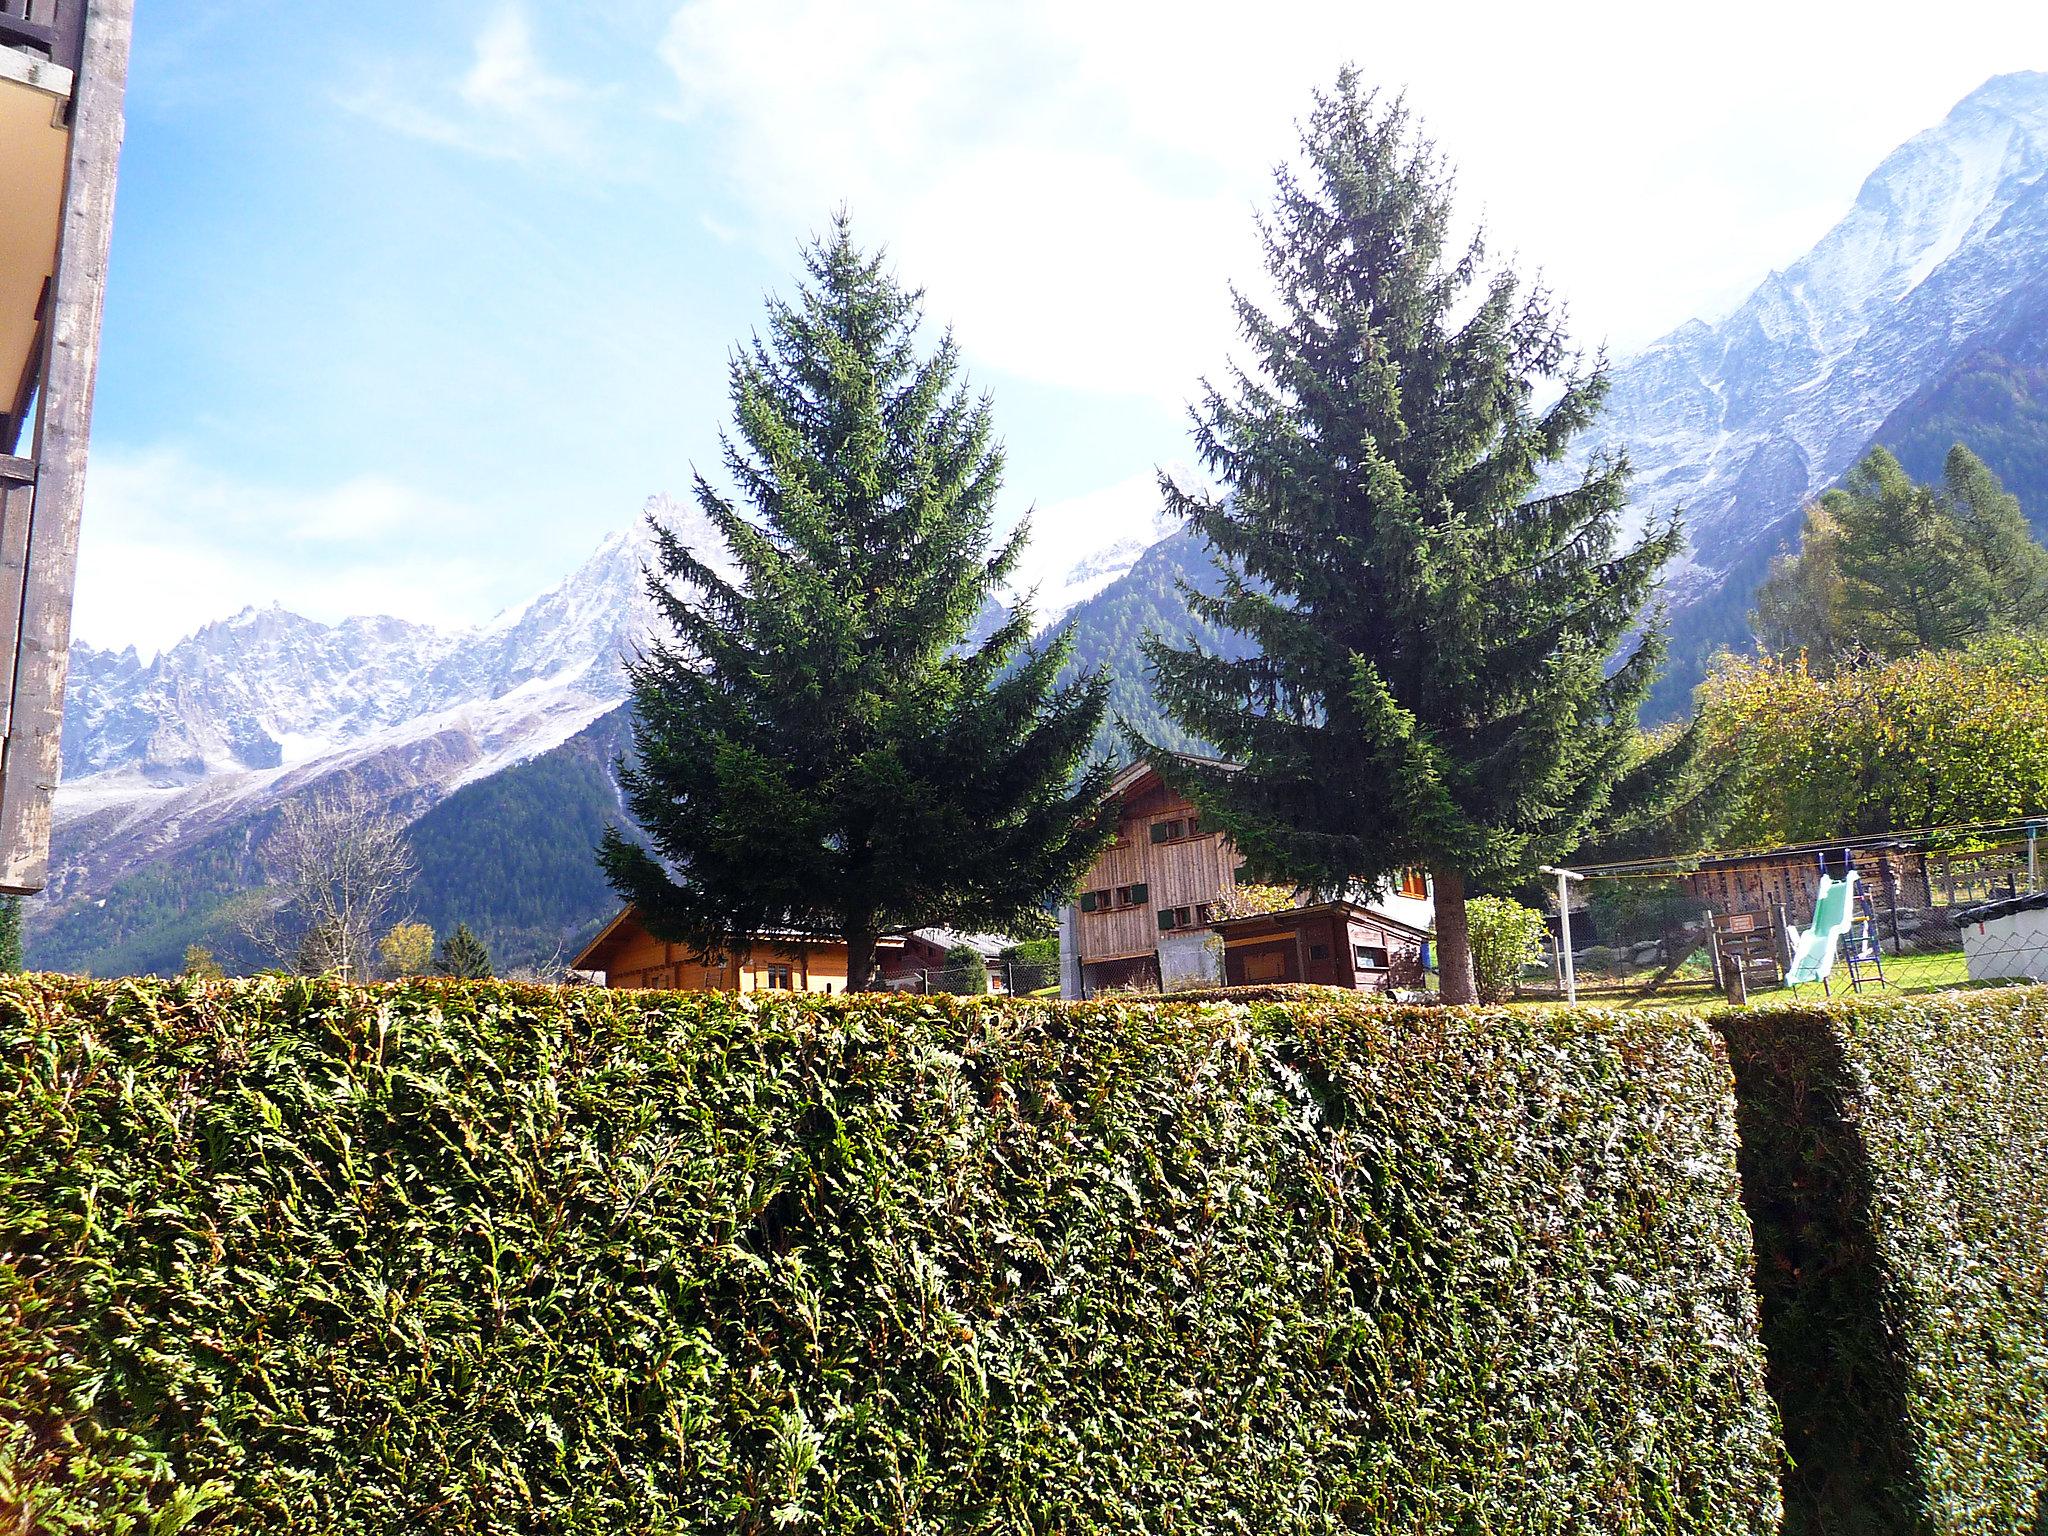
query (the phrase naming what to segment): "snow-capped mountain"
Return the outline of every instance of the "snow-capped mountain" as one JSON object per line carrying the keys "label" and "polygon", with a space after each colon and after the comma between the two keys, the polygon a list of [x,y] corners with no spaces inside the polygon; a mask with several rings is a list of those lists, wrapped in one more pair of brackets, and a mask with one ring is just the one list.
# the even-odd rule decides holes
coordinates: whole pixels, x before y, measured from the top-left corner
{"label": "snow-capped mountain", "polygon": [[[133,649],[118,653],[73,646],[65,732],[65,801],[108,793],[107,776],[167,789],[218,775],[299,767],[437,715],[547,694],[585,695],[599,708],[624,697],[619,655],[646,627],[649,615],[641,575],[652,541],[643,524],[610,536],[564,583],[517,611],[472,631],[449,634],[389,617],[352,618],[330,626],[272,606],[207,625],[145,666]],[[665,507],[664,514],[680,525],[683,514]]]}
{"label": "snow-capped mountain", "polygon": [[1671,584],[1680,604],[1703,597],[1747,554],[1780,541],[1805,499],[1833,481],[1864,451],[1891,411],[1930,383],[2000,321],[2048,293],[2048,73],[2018,73],[1995,78],[1963,100],[1942,123],[1903,144],[1869,176],[1849,213],[1804,257],[1764,281],[1735,312],[1715,323],[1691,321],[1617,367],[1597,445],[1626,448],[1636,469],[1635,503],[1645,514],[1683,507],[1692,550]]}
{"label": "snow-capped mountain", "polygon": [[[415,816],[466,784],[554,749],[618,706],[628,695],[622,660],[653,628],[642,573],[653,557],[653,535],[639,519],[611,537],[566,581],[518,610],[470,631],[448,633],[385,616],[321,623],[273,606],[209,624],[152,660],[78,644],[73,647],[51,884],[36,921],[45,926],[67,907],[101,898],[115,883],[155,863],[215,844],[229,830],[258,826],[278,803],[342,774],[376,789],[397,812]],[[1042,621],[1050,622],[1127,570],[1154,538],[1151,520],[1133,533],[1128,519],[1102,518],[1084,539],[1039,557],[1031,573]],[[662,498],[649,508],[716,568],[724,564],[722,543],[698,510]]]}
{"label": "snow-capped mountain", "polygon": [[[550,749],[584,729],[626,697],[622,658],[649,630],[651,615],[642,577],[653,536],[639,520],[608,538],[567,581],[484,627],[451,634],[390,618],[357,618],[327,625],[272,607],[208,625],[146,664],[136,654],[73,646],[65,732],[65,777],[57,796],[51,882],[36,916],[46,924],[140,870],[217,845],[224,834],[244,828],[238,859],[255,857],[260,826],[279,803],[345,773],[404,815],[415,815],[462,785]],[[699,515],[663,501],[649,507],[700,550],[720,548]]]}

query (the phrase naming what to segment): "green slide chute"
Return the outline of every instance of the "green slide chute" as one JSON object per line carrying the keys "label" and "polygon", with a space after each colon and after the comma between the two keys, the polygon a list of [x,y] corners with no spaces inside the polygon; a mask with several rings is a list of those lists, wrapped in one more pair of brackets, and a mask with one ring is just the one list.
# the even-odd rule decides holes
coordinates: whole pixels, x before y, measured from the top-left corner
{"label": "green slide chute", "polygon": [[1794,928],[1790,930],[1794,958],[1785,978],[1791,987],[1826,979],[1833,970],[1840,942],[1855,923],[1855,899],[1858,876],[1851,868],[1840,881],[1824,873],[1819,884],[1812,925],[1804,931]]}

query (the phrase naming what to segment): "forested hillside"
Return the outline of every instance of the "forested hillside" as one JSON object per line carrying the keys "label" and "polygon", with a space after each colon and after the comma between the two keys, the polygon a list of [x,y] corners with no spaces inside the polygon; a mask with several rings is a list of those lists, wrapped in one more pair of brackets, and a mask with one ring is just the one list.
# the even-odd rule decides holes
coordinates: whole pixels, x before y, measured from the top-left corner
{"label": "forested hillside", "polygon": [[2038,536],[2048,537],[2048,302],[1995,345],[1973,352],[1889,418],[1875,440],[1893,451],[1907,471],[1922,482],[1938,479],[1947,450],[1959,441],[1971,449],[2019,500]]}
{"label": "forested hillside", "polygon": [[1150,548],[1126,575],[1074,610],[1067,621],[1074,638],[1074,653],[1066,677],[1082,669],[1108,668],[1112,679],[1109,718],[1096,744],[1097,756],[1116,758],[1129,753],[1117,725],[1123,720],[1142,736],[1174,749],[1199,747],[1162,714],[1153,696],[1142,642],[1151,634],[1183,644],[1192,640],[1234,656],[1243,654],[1244,641],[1193,616],[1178,586],[1183,581],[1203,592],[1215,593],[1221,580],[1202,543],[1190,533],[1179,531]]}
{"label": "forested hillside", "polygon": [[[1877,432],[1871,445],[1889,448],[1914,480],[1939,481],[1947,454],[1959,442],[1976,454],[2018,500],[2037,536],[2048,540],[2048,304],[2042,304],[1990,345],[1971,352],[1896,410]],[[1671,636],[1671,662],[1646,711],[1653,719],[1673,719],[1690,708],[1692,689],[1718,650],[1746,650],[1752,642],[1751,613],[1772,557],[1795,546],[1799,529],[1789,525],[1778,544],[1755,549],[1736,563],[1721,586],[1676,614]]]}
{"label": "forested hillside", "polygon": [[463,922],[484,939],[500,968],[571,958],[579,944],[617,909],[618,902],[597,866],[595,850],[606,825],[625,822],[614,778],[614,762],[630,743],[630,711],[623,706],[554,750],[458,790],[415,823],[409,836],[421,871],[414,898],[418,917],[444,934]]}

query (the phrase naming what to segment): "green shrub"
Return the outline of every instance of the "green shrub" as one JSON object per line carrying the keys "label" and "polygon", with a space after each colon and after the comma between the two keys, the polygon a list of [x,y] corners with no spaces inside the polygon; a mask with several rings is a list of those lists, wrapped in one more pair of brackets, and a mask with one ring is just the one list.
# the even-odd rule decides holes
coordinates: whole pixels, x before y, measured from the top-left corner
{"label": "green shrub", "polygon": [[1785,1478],[1788,1531],[2022,1536],[2048,1529],[2048,991],[2017,989],[1929,995],[1836,1007],[1773,1007],[1727,1014],[1723,1024],[1740,1089],[1743,1186],[1755,1225],[1762,1315],[1791,1463]]}
{"label": "green shrub", "polygon": [[950,946],[944,953],[942,969],[931,978],[932,990],[963,996],[984,996],[990,992],[990,978],[986,963],[981,954],[971,946],[963,943]]}
{"label": "green shrub", "polygon": [[1481,1001],[1496,1002],[1512,996],[1525,967],[1540,956],[1547,927],[1543,914],[1510,899],[1494,897],[1473,897],[1466,906],[1476,983]]}
{"label": "green shrub", "polygon": [[424,982],[360,989],[320,980],[89,984],[39,978],[0,985],[0,1524],[16,1498],[52,1531],[171,1531],[182,1498],[213,1533],[1066,1532],[1758,1532],[1775,1521],[1777,1444],[1751,1301],[1726,1064],[1709,1029],[1688,1017],[1397,1009],[1310,998],[1250,1006],[988,1004],[941,998],[772,999]]}

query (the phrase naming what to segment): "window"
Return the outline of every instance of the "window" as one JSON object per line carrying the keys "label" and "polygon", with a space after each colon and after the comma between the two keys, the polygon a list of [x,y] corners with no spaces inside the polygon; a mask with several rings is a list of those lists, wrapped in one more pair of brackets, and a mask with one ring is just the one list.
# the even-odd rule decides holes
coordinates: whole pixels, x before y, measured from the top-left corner
{"label": "window", "polygon": [[1111,910],[1112,905],[1112,893],[1108,890],[1082,892],[1079,901],[1079,908],[1083,913],[1088,913]]}
{"label": "window", "polygon": [[[1207,909],[1187,906],[1160,908],[1158,915],[1158,926],[1163,932],[1197,926],[1197,912],[1206,913]],[[1198,920],[1205,923],[1208,919],[1204,916]]]}
{"label": "window", "polygon": [[786,964],[770,964],[764,968],[764,985],[770,990],[794,990],[793,968]]}
{"label": "window", "polygon": [[1149,886],[1143,882],[1116,888],[1114,895],[1114,906],[1120,910],[1145,905],[1149,899]]}
{"label": "window", "polygon": [[1401,896],[1417,899],[1427,899],[1429,894],[1426,872],[1420,869],[1410,868],[1400,871],[1398,879],[1398,891]]}
{"label": "window", "polygon": [[1357,945],[1354,949],[1356,967],[1361,970],[1384,970],[1388,968],[1389,958],[1387,949],[1382,946]]}
{"label": "window", "polygon": [[1316,943],[1309,946],[1309,958],[1315,960],[1326,960],[1329,956],[1329,948],[1327,944]]}

